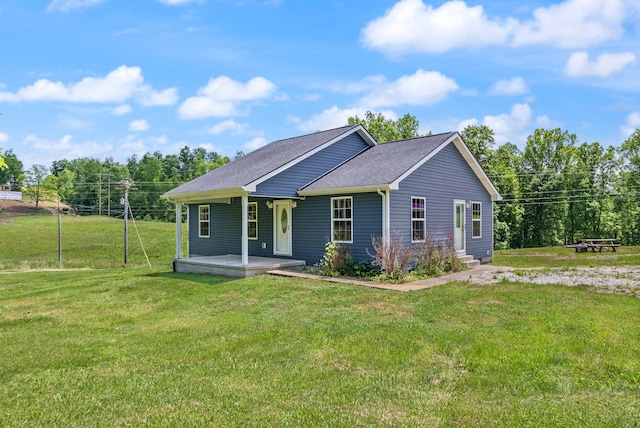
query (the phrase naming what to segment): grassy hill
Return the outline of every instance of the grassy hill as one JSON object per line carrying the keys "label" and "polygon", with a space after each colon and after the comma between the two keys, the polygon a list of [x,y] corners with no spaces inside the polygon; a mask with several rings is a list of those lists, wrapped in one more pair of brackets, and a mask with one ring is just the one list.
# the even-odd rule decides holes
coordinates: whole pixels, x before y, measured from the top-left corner
{"label": "grassy hill", "polygon": [[[58,233],[57,216],[51,214],[43,208],[33,215],[6,216],[0,212],[0,232],[3,244],[0,248],[0,270],[15,270],[53,268],[58,268]],[[123,266],[124,262],[124,221],[120,219],[94,216],[82,217],[62,216],[62,233],[63,267],[68,268],[102,268]],[[139,239],[134,223],[129,221],[129,265],[134,267],[147,265],[142,249],[143,245],[153,266],[169,267],[175,254],[175,224],[160,222],[134,222],[138,229]]]}

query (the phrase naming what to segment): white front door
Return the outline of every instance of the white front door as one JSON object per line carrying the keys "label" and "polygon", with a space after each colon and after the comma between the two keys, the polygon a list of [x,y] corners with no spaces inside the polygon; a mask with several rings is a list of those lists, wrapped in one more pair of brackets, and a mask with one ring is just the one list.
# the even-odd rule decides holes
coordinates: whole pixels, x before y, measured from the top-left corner
{"label": "white front door", "polygon": [[291,256],[291,200],[274,200],[274,255],[278,255]]}
{"label": "white front door", "polygon": [[455,200],[454,203],[454,248],[456,252],[465,252],[465,201]]}

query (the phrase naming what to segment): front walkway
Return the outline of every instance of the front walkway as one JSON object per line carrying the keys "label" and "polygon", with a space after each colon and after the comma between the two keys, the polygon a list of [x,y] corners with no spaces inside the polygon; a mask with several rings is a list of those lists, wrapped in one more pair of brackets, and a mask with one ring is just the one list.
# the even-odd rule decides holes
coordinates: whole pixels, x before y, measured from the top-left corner
{"label": "front walkway", "polygon": [[502,266],[486,265],[481,265],[468,270],[463,271],[437,277],[401,284],[390,284],[340,277],[331,277],[307,273],[286,271],[287,270],[273,270],[267,271],[268,274],[318,280],[348,284],[352,284],[374,288],[398,291],[412,291],[425,289],[450,282],[471,280],[472,276],[484,273],[488,273],[512,270],[512,268]]}

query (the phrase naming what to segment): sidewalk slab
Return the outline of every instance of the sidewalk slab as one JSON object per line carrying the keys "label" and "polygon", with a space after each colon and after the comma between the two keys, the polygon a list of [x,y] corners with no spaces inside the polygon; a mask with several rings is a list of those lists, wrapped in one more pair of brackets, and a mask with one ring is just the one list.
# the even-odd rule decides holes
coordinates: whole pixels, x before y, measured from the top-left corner
{"label": "sidewalk slab", "polygon": [[414,291],[426,289],[451,282],[460,281],[471,281],[474,275],[481,273],[511,270],[512,268],[502,266],[486,265],[480,265],[471,269],[441,276],[402,284],[382,283],[371,281],[365,281],[351,278],[339,277],[331,277],[303,272],[296,272],[278,269],[267,271],[267,274],[299,278],[319,280],[338,283],[358,285],[373,288],[397,291]]}

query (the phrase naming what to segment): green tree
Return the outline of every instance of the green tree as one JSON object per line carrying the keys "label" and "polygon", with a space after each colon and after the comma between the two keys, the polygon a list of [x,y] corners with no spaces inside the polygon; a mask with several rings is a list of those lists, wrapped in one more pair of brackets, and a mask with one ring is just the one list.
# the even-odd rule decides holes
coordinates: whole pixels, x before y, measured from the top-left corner
{"label": "green tree", "polygon": [[534,134],[528,137],[522,160],[522,166],[520,172],[523,196],[522,200],[524,208],[522,225],[523,233],[523,246],[528,247],[539,247],[559,244],[563,242],[564,234],[564,223],[567,206],[566,197],[567,175],[569,171],[569,166],[573,160],[573,148],[575,144],[576,136],[558,128],[553,130],[539,129],[535,130]]}
{"label": "green tree", "polygon": [[405,139],[419,137],[419,122],[416,117],[408,113],[398,120],[388,119],[381,113],[375,113],[367,111],[364,118],[360,118],[356,116],[348,118],[348,125],[360,124],[380,143]]}
{"label": "green tree", "polygon": [[492,129],[485,125],[478,126],[476,125],[469,125],[460,133],[467,146],[476,159],[485,170],[486,172],[489,167],[490,162],[493,151],[493,147],[495,143],[494,134]]}
{"label": "green tree", "polygon": [[41,200],[49,196],[49,188],[44,185],[49,170],[43,165],[36,164],[27,170],[25,176],[25,186],[23,186],[23,193],[31,197],[35,202],[35,207],[38,208]]}
{"label": "green tree", "polygon": [[9,184],[12,190],[18,190],[21,188],[23,179],[24,179],[23,164],[11,150],[7,150],[4,154],[4,160],[6,165],[5,169],[0,168],[0,184]]}
{"label": "green tree", "polygon": [[619,217],[619,222],[621,226],[621,238],[624,244],[632,245],[636,245],[640,244],[640,136],[640,130],[636,130],[622,145],[619,152],[622,164],[619,179],[616,185],[616,197],[615,207]]}

